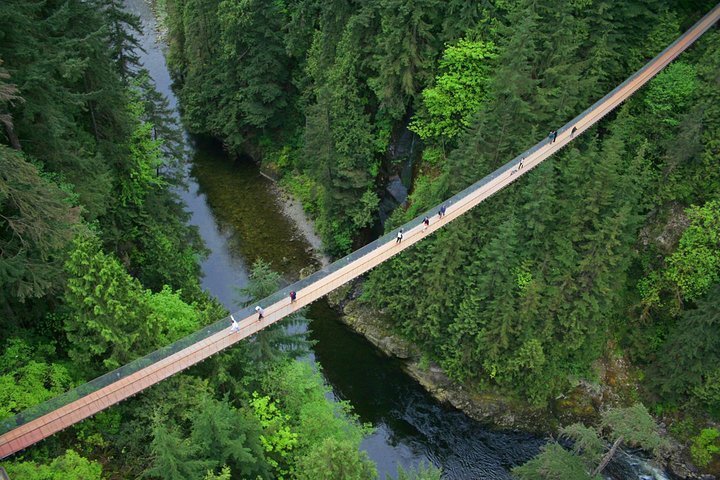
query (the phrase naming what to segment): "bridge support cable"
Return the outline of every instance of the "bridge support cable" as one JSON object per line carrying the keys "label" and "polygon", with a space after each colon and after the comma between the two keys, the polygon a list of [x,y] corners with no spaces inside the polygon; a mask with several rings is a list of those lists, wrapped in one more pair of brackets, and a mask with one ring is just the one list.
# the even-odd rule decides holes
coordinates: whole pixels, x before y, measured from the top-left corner
{"label": "bridge support cable", "polygon": [[[166,378],[192,366],[293,313],[413,245],[453,220],[464,214],[495,193],[516,180],[569,143],[632,95],[708,30],[720,17],[720,3],[691,28],[642,68],[605,96],[557,131],[557,138],[553,143],[545,139],[469,187],[402,226],[405,232],[401,244],[395,241],[397,229],[304,279],[277,292],[258,303],[265,307],[265,316],[260,322],[251,306],[233,314],[234,318],[239,319],[239,330],[231,330],[230,317],[222,319],[187,337],[48,401],[31,408],[15,416],[0,421],[0,460],[134,395]],[[434,219],[426,230],[422,222],[424,216]],[[297,301],[291,302],[289,298],[289,291],[297,291]],[[441,206],[446,206],[444,217],[436,219]],[[522,158],[524,167],[521,171],[515,169]]]}

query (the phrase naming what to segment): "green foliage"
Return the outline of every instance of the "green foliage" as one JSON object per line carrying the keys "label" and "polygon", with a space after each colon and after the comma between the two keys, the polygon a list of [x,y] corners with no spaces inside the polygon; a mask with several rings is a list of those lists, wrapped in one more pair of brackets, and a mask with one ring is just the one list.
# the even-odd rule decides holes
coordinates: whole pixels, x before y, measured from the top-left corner
{"label": "green foliage", "polygon": [[320,194],[320,187],[312,178],[305,174],[293,174],[284,176],[281,181],[281,185],[289,191],[293,197],[299,199],[306,213],[315,218],[319,213],[319,209],[318,198]]}
{"label": "green foliage", "polygon": [[602,477],[598,476],[592,477],[589,473],[586,465],[581,458],[564,449],[563,447],[556,443],[551,443],[543,447],[542,452],[528,462],[520,466],[514,468],[512,471],[515,476],[522,480],[598,480]]}
{"label": "green foliage", "polygon": [[442,470],[429,463],[421,462],[417,467],[406,470],[399,463],[398,468],[398,474],[397,476],[398,480],[440,480],[442,475]]}
{"label": "green foliage", "polygon": [[216,474],[211,471],[209,471],[203,480],[231,480],[231,471],[229,467],[223,466],[220,473],[216,475]]}
{"label": "green foliage", "polygon": [[201,326],[200,317],[200,313],[194,305],[190,305],[184,302],[180,296],[180,292],[173,292],[169,286],[164,286],[160,292],[153,294],[146,294],[147,304],[156,319],[150,320],[164,326],[165,333],[164,338],[157,339],[160,344],[168,344],[198,330]]}
{"label": "green foliage", "polygon": [[560,432],[562,437],[570,439],[573,443],[573,453],[580,456],[587,465],[591,465],[598,464],[606,447],[605,443],[600,437],[595,429],[587,427],[578,423],[576,423],[562,428]]}
{"label": "green foliage", "polygon": [[326,398],[331,389],[324,384],[322,376],[309,364],[302,362],[292,362],[275,368],[264,380],[265,389],[273,398],[277,398],[283,409],[290,417],[294,430],[298,432],[298,457],[317,445],[320,439],[334,437],[354,442],[358,448],[363,436],[368,430],[357,425],[349,404],[341,401],[328,402]]}
{"label": "green foliage", "polygon": [[434,87],[425,89],[422,93],[423,105],[427,112],[412,123],[410,129],[416,132],[423,139],[442,136],[449,138],[456,137],[471,125],[471,119],[479,109],[485,99],[489,74],[493,63],[493,59],[497,57],[495,45],[491,42],[475,41],[463,39],[453,45],[447,46],[439,65],[440,74],[436,78]]}
{"label": "green foliage", "polygon": [[675,399],[687,398],[694,392],[705,406],[717,416],[720,411],[720,403],[718,393],[718,376],[715,371],[720,360],[720,337],[717,333],[720,323],[720,312],[717,307],[720,297],[720,285],[716,285],[706,296],[697,302],[697,308],[685,310],[678,321],[672,328],[653,368],[653,383],[666,398]]}
{"label": "green foliage", "polygon": [[70,343],[70,357],[90,371],[116,368],[162,345],[194,331],[200,326],[199,313],[194,307],[183,302],[178,292],[173,292],[167,285],[156,295],[145,289],[138,280],[131,277],[116,258],[101,251],[98,239],[93,235],[78,237],[66,266],[68,278],[65,300],[69,313],[65,321],[66,336]]}
{"label": "green foliage", "polygon": [[[556,442],[547,443],[536,457],[522,465],[513,469],[513,474],[523,480],[575,479],[582,480],[600,480],[600,472],[610,459],[615,449],[611,447],[606,453],[608,443],[599,435],[598,430],[576,423],[561,429],[561,436],[573,441],[573,448],[570,452]],[[624,443],[652,451],[658,455],[664,442],[657,433],[657,426],[641,403],[627,408],[613,408],[603,413],[602,422],[599,428],[608,430],[610,443]]]}
{"label": "green foliage", "polygon": [[130,205],[142,206],[148,193],[154,189],[164,184],[163,178],[158,175],[158,170],[164,161],[161,150],[162,141],[153,138],[153,124],[140,120],[144,113],[144,107],[142,103],[137,102],[128,104],[132,117],[136,119],[137,123],[129,138],[129,161],[124,167],[128,170],[120,174],[119,198],[123,208]]}
{"label": "green foliage", "polygon": [[263,432],[260,436],[260,440],[267,456],[268,462],[273,469],[276,478],[285,478],[291,471],[288,466],[292,451],[298,443],[298,435],[291,430],[289,423],[290,417],[279,410],[274,402],[268,396],[259,396],[257,392],[253,392],[253,397],[250,403],[255,415],[259,420]]}
{"label": "green foliage", "polygon": [[720,418],[720,368],[716,368],[713,370],[706,371],[705,375],[701,384],[694,386],[692,393],[693,397],[698,400],[703,407],[716,419]]}
{"label": "green foliage", "polygon": [[677,250],[667,259],[668,267],[666,274],[666,278],[678,287],[683,296],[689,299],[697,299],[708,291],[710,286],[720,281],[720,201],[712,201],[700,207],[692,207],[686,211],[691,225],[683,233]]}
{"label": "green foliage", "polygon": [[225,465],[231,465],[234,471],[247,478],[258,476],[267,476],[268,471],[263,454],[263,448],[266,444],[264,416],[260,415],[256,418],[234,408],[226,401],[208,400],[201,404],[192,418],[192,426],[189,441],[197,450],[197,456],[214,462],[213,469]]}
{"label": "green foliage", "polygon": [[698,436],[694,439],[690,449],[693,461],[697,465],[701,467],[706,467],[711,461],[713,456],[720,453],[720,430],[713,428],[708,428],[702,430]]}
{"label": "green foliage", "polygon": [[23,462],[7,463],[4,465],[8,474],[12,479],[35,480],[100,480],[103,478],[102,473],[102,467],[100,463],[86,459],[81,456],[73,450],[67,450],[64,454],[56,458],[48,465],[39,465],[33,462]]}
{"label": "green foliage", "polygon": [[358,425],[356,419],[350,412],[350,406],[344,402],[328,402],[327,395],[330,390],[323,382],[321,375],[310,365],[304,362],[292,362],[274,368],[263,381],[265,392],[277,401],[277,406],[287,416],[286,421],[296,440],[291,453],[289,469],[302,478],[313,478],[307,469],[314,471],[341,471],[342,465],[333,465],[336,458],[343,457],[352,467],[352,471],[363,472],[375,471],[372,464],[360,450],[360,442],[368,430]]}
{"label": "green foliage", "polygon": [[373,464],[369,461],[365,452],[358,453],[357,448],[352,442],[340,440],[331,437],[326,439],[299,461],[297,468],[298,472],[295,477],[299,480],[312,480],[320,478],[339,478],[351,480],[369,480],[377,478],[377,473]]}
{"label": "green foliage", "polygon": [[0,418],[4,418],[56,396],[69,389],[73,383],[68,366],[61,363],[48,363],[44,358],[54,354],[54,348],[50,345],[33,346],[30,342],[17,338],[11,338],[3,346],[3,351],[0,357]]}
{"label": "green foliage", "polygon": [[664,123],[669,126],[679,126],[679,115],[686,111],[697,88],[696,73],[694,66],[681,62],[675,62],[658,74],[656,78],[652,80],[645,94],[644,101],[652,118],[656,121]]}
{"label": "green foliage", "polygon": [[624,441],[629,445],[639,447],[659,455],[666,442],[659,436],[657,426],[654,420],[650,415],[644,405],[639,403],[630,407],[624,408],[614,408],[605,412],[602,417],[602,426],[610,429],[616,438],[622,436]]}
{"label": "green foliage", "polygon": [[212,461],[196,458],[199,447],[184,439],[175,430],[164,425],[159,417],[155,418],[153,428],[153,438],[150,449],[151,457],[151,466],[145,472],[145,477],[167,480],[193,480],[202,477],[212,466]]}
{"label": "green foliage", "polygon": [[71,209],[67,202],[67,195],[52,182],[43,177],[40,170],[26,159],[23,154],[0,145],[0,253],[0,301],[8,306],[15,303],[57,292],[62,281],[62,263],[66,255],[67,245],[73,234],[73,226],[78,220],[77,209]]}
{"label": "green foliage", "polygon": [[65,294],[65,300],[70,311],[65,327],[70,345],[70,356],[74,361],[88,369],[98,368],[107,369],[116,368],[149,351],[158,344],[161,324],[151,314],[144,290],[138,281],[129,276],[118,260],[102,252],[97,237],[91,236],[76,238],[74,249],[65,267],[69,277]]}

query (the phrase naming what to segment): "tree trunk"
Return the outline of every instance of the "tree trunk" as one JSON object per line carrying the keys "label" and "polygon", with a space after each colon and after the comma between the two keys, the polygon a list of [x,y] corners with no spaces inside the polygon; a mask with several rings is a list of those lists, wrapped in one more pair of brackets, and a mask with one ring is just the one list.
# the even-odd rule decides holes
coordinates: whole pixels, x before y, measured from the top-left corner
{"label": "tree trunk", "polygon": [[596,469],[592,472],[592,477],[594,477],[600,473],[607,465],[610,461],[614,455],[619,446],[623,440],[622,434],[614,443],[609,451],[605,455]]}
{"label": "tree trunk", "polygon": [[16,150],[21,151],[21,145],[19,139],[12,126],[12,124],[5,123],[6,134],[10,142],[11,147]]}

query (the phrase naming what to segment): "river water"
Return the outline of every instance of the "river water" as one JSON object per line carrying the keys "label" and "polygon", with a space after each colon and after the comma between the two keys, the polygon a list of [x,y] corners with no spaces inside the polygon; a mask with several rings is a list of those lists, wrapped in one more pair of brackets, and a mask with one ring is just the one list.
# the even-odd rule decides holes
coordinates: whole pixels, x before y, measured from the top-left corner
{"label": "river water", "polygon": [[[367,341],[340,323],[336,312],[323,301],[314,303],[309,312],[311,337],[315,342],[312,357],[320,366],[327,383],[331,386],[334,398],[349,401],[362,422],[371,423],[376,429],[361,445],[376,464],[381,479],[395,476],[398,464],[408,467],[423,462],[431,462],[443,469],[445,479],[510,479],[509,469],[528,460],[537,453],[544,440],[522,432],[499,431],[482,425],[451,407],[438,403],[418,384],[403,372],[398,362],[383,355]],[[292,221],[283,214],[270,181],[261,176],[256,165],[248,160],[230,160],[216,142],[187,137],[189,153],[186,166],[188,189],[179,193],[210,252],[202,267],[204,277],[201,284],[231,310],[235,309],[237,297],[236,288],[246,285],[249,267],[257,257],[268,261],[289,280],[296,279],[300,269],[316,262],[309,252],[309,246]],[[178,107],[163,54],[163,45],[157,40],[155,19],[145,0],[124,0],[127,8],[142,19],[143,34],[139,40],[145,52],[138,52],[142,64],[150,73],[158,90],[166,96],[175,113]]]}

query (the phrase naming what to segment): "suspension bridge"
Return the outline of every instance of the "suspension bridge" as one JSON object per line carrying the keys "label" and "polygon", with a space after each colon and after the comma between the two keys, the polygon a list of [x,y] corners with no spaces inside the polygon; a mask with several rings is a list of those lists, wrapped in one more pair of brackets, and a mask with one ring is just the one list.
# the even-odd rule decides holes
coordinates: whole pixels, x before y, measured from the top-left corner
{"label": "suspension bridge", "polygon": [[[479,181],[437,206],[402,226],[404,235],[400,243],[396,242],[397,229],[304,279],[258,302],[266,311],[261,321],[252,306],[234,313],[233,317],[239,320],[237,329],[231,329],[230,317],[222,319],[189,336],[15,416],[0,420],[0,460],[7,457],[140,392],[166,378],[192,366],[293,313],[427,237],[521,177],[595,124],[638,90],[714,25],[720,17],[720,3],[691,28],[642,68],[597,102],[559,129],[554,139],[546,138]],[[432,220],[426,229],[421,220],[426,216]],[[291,303],[289,291],[297,292],[297,300]],[[443,217],[437,215],[442,206],[447,207]],[[524,168],[517,169],[521,160]]]}

